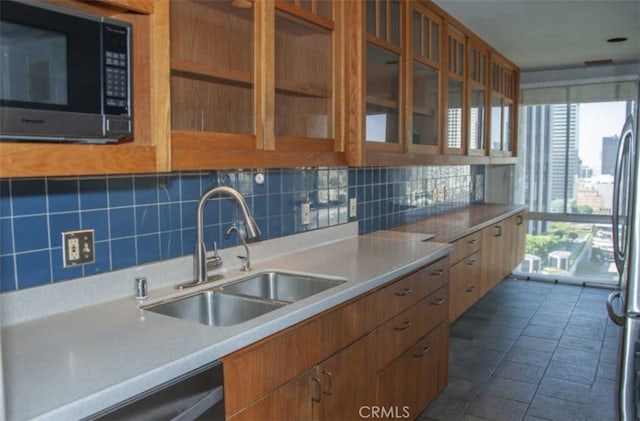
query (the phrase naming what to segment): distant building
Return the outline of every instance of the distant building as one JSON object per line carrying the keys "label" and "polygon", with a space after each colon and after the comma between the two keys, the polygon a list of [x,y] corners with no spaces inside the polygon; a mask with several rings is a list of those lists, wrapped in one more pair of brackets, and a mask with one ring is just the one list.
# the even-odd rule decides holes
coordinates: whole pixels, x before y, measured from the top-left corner
{"label": "distant building", "polygon": [[614,174],[616,157],[619,140],[619,136],[616,135],[608,137],[602,137],[602,155],[601,174],[615,175]]}
{"label": "distant building", "polygon": [[[525,128],[522,156],[524,163],[524,201],[532,211],[546,212],[551,211],[552,207],[564,207],[565,197],[568,203],[575,199],[576,180],[580,174],[580,162],[578,154],[578,104],[559,104],[557,105],[543,105],[527,106],[520,115],[521,119],[520,125]],[[543,233],[547,231],[547,221],[534,221],[529,224],[531,234]]]}
{"label": "distant building", "polygon": [[580,171],[579,178],[583,179],[592,177],[594,175],[594,171],[591,167],[584,165],[580,165]]}

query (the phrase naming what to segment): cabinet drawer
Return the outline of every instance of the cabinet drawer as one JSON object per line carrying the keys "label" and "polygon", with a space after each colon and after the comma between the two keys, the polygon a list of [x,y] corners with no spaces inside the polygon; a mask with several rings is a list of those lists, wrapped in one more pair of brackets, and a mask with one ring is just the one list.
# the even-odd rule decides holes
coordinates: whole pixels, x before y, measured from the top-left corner
{"label": "cabinet drawer", "polygon": [[437,290],[448,283],[449,279],[449,271],[450,259],[446,257],[428,266],[422,270],[425,278],[422,284],[422,289],[421,296],[424,297]]}
{"label": "cabinet drawer", "polygon": [[479,251],[450,267],[450,293],[449,321],[451,322],[456,319],[477,301],[480,297],[482,292],[481,285],[481,252]]}
{"label": "cabinet drawer", "polygon": [[479,230],[456,241],[452,243],[454,247],[454,249],[450,256],[450,263],[454,264],[458,262],[464,258],[480,250],[482,241],[482,230]]}
{"label": "cabinet drawer", "polygon": [[437,326],[447,320],[449,307],[449,287],[447,285],[433,293],[417,304],[418,328],[421,337],[422,336],[432,331]]}
{"label": "cabinet drawer", "polygon": [[376,305],[376,311],[377,325],[380,325],[395,316],[442,286],[447,284],[449,275],[449,262],[448,258],[443,258],[421,269],[398,280],[374,293]]}
{"label": "cabinet drawer", "polygon": [[421,337],[427,334],[438,325],[447,320],[448,314],[448,285],[440,289],[390,320],[378,328],[377,334],[378,368],[382,368],[399,355],[404,352]]}
{"label": "cabinet drawer", "polygon": [[381,324],[402,312],[417,302],[421,297],[421,285],[423,282],[425,268],[407,276],[379,290],[374,293],[376,310],[375,309],[377,325]]}
{"label": "cabinet drawer", "polygon": [[420,330],[418,306],[414,305],[400,314],[388,321],[378,328],[376,338],[378,357],[377,367],[380,369],[387,365],[392,360],[401,354],[417,340],[420,336]]}

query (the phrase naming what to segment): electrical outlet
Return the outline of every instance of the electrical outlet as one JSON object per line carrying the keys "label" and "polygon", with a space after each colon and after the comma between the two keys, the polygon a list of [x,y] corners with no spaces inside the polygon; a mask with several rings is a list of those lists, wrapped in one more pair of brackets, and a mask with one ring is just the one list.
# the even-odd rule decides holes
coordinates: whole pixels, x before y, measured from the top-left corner
{"label": "electrical outlet", "polygon": [[349,217],[352,218],[357,216],[357,200],[355,197],[349,199]]}
{"label": "electrical outlet", "polygon": [[301,223],[304,225],[308,225],[310,222],[310,203],[303,203],[301,206]]}
{"label": "electrical outlet", "polygon": [[63,267],[70,267],[82,264],[93,263],[95,258],[94,229],[82,230],[66,232],[62,232],[63,244]]}

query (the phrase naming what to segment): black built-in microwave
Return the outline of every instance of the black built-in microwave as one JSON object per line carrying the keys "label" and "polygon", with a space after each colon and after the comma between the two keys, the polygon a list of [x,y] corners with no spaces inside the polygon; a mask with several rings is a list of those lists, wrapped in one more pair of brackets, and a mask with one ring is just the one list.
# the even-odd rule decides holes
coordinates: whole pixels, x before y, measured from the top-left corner
{"label": "black built-in microwave", "polygon": [[132,137],[132,108],[131,51],[132,27],[130,23],[33,1],[0,0],[0,139],[15,141],[49,141],[99,143],[115,142]]}

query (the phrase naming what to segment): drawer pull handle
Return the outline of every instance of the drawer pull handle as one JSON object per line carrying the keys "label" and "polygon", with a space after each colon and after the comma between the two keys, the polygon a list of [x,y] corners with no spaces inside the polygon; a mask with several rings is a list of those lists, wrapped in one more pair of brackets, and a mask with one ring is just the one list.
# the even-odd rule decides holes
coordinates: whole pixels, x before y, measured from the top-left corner
{"label": "drawer pull handle", "polygon": [[444,269],[440,268],[435,271],[431,272],[431,275],[434,276],[440,276],[444,273]]}
{"label": "drawer pull handle", "polygon": [[323,390],[323,393],[328,396],[330,396],[333,394],[332,387],[332,373],[328,371],[324,370],[323,371],[323,375],[325,375],[327,377],[328,381],[328,390]]}
{"label": "drawer pull handle", "polygon": [[318,403],[322,402],[321,401],[322,393],[322,387],[321,383],[319,379],[315,377],[314,376],[311,380],[317,385],[317,395],[313,397],[312,396],[312,401]]}
{"label": "drawer pull handle", "polygon": [[501,225],[498,225],[494,226],[494,231],[495,229],[494,235],[495,237],[499,237],[502,236],[502,227]]}
{"label": "drawer pull handle", "polygon": [[466,289],[468,290],[465,291],[469,292],[473,292],[475,290],[475,286],[472,286]]}
{"label": "drawer pull handle", "polygon": [[441,297],[439,297],[434,301],[430,302],[430,305],[439,306],[445,303],[445,299]]}
{"label": "drawer pull handle", "polygon": [[393,328],[397,331],[403,331],[408,329],[412,326],[412,322],[408,321],[406,321],[400,326]]}
{"label": "drawer pull handle", "polygon": [[427,346],[422,350],[423,351],[417,354],[414,354],[414,357],[419,358],[423,357],[431,351],[431,348],[428,346]]}
{"label": "drawer pull handle", "polygon": [[476,239],[472,239],[467,242],[469,244],[475,244],[479,241]]}
{"label": "drawer pull handle", "polygon": [[467,264],[471,266],[475,265],[477,262],[477,260],[473,259],[474,260],[470,260]]}
{"label": "drawer pull handle", "polygon": [[517,225],[521,225],[523,223],[523,219],[524,220],[522,215],[518,215],[517,218]]}
{"label": "drawer pull handle", "polygon": [[412,289],[410,288],[404,288],[403,290],[395,293],[396,296],[400,296],[400,297],[408,295],[412,293]]}

